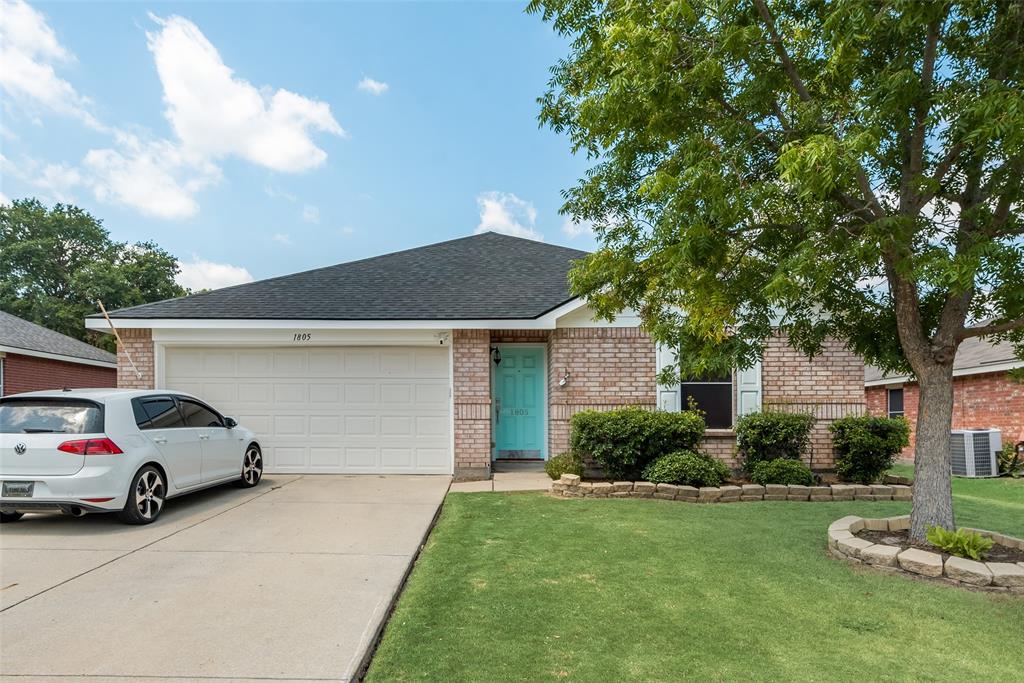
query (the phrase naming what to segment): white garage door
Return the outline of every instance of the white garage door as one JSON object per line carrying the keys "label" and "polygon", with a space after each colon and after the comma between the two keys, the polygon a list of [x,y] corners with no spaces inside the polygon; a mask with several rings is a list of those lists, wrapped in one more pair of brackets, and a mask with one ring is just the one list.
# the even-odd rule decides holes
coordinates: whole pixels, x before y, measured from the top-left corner
{"label": "white garage door", "polygon": [[165,352],[164,386],[195,394],[258,434],[268,472],[309,473],[398,473],[451,474],[452,466],[450,440],[449,357],[447,348],[416,347],[234,348],[168,347]]}

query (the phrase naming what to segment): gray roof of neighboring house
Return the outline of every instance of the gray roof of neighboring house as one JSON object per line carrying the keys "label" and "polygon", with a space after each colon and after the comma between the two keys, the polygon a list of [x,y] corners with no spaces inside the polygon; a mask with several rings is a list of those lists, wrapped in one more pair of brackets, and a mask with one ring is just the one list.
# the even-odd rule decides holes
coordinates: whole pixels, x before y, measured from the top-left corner
{"label": "gray roof of neighboring house", "polygon": [[50,354],[97,362],[116,364],[116,356],[108,352],[83,342],[2,311],[0,311],[0,346],[32,352]]}
{"label": "gray roof of neighboring house", "polygon": [[[954,373],[960,371],[960,374],[978,374],[987,372],[986,368],[1014,362],[1024,367],[1024,362],[1016,358],[1012,344],[1004,342],[993,344],[983,338],[973,337],[963,341],[958,349],[954,362]],[[877,382],[881,380],[890,378],[896,381],[903,381],[905,375],[886,375],[874,366],[866,365],[865,370],[865,382]]]}
{"label": "gray roof of neighboring house", "polygon": [[533,319],[573,299],[566,278],[572,261],[588,255],[583,251],[495,233],[485,233],[389,254],[110,312],[113,318],[272,319],[323,320],[420,320]]}

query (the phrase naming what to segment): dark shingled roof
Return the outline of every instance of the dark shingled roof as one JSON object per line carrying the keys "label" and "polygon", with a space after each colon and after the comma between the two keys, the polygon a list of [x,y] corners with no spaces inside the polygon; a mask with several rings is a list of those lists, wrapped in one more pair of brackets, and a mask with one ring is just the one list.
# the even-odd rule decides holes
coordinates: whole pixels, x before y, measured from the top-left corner
{"label": "dark shingled roof", "polygon": [[496,233],[485,233],[417,248],[184,297],[112,311],[113,318],[364,320],[421,320],[534,319],[574,298],[569,292],[567,278],[572,261],[586,256],[586,252]]}
{"label": "dark shingled roof", "polygon": [[86,343],[30,322],[0,310],[0,346],[22,349],[28,352],[38,352],[94,361],[116,364],[116,357],[110,353]]}

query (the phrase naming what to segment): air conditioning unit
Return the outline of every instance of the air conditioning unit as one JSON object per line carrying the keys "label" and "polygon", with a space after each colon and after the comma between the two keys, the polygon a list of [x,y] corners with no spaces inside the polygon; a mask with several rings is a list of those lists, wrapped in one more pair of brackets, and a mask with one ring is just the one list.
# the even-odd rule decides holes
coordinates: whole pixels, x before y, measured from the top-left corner
{"label": "air conditioning unit", "polygon": [[950,443],[952,474],[957,476],[972,477],[993,477],[998,476],[997,454],[1001,449],[1001,432],[996,429],[986,429],[984,430],[955,430],[951,432]]}

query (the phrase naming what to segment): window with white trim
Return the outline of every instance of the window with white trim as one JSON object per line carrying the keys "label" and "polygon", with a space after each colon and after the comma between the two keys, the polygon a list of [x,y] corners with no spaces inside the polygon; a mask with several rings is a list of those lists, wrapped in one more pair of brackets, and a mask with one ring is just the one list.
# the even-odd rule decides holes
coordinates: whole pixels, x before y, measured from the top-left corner
{"label": "window with white trim", "polygon": [[887,410],[889,418],[904,416],[904,389],[900,387],[898,388],[892,388],[887,390]]}
{"label": "window with white trim", "polygon": [[685,378],[681,381],[680,387],[681,409],[685,410],[689,408],[691,402],[704,413],[707,429],[727,429],[732,428],[734,419],[733,390],[733,381],[732,372],[721,375],[708,375],[699,377]]}

